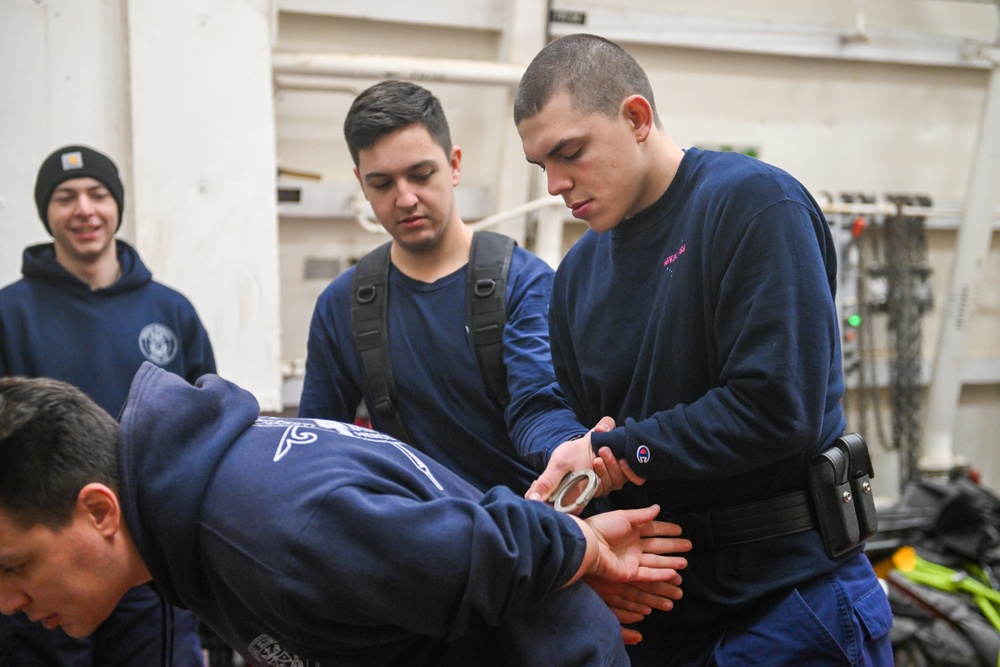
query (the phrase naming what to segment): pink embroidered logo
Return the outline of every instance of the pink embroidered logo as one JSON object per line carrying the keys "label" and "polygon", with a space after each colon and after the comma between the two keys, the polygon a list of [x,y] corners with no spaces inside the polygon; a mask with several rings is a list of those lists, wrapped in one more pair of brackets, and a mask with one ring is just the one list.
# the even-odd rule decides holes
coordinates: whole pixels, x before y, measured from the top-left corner
{"label": "pink embroidered logo", "polygon": [[686,248],[686,244],[682,244],[676,253],[667,257],[662,266],[667,266],[677,260],[679,256],[685,252]]}

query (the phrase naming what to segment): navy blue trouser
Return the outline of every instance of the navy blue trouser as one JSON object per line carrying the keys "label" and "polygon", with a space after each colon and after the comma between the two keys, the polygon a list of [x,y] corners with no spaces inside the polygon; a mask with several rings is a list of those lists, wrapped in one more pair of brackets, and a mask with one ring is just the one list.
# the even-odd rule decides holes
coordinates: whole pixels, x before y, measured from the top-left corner
{"label": "navy blue trouser", "polygon": [[783,594],[769,597],[757,607],[717,633],[694,643],[673,643],[645,642],[627,648],[634,667],[662,667],[670,665],[689,667],[741,667],[751,665],[774,667],[893,667],[893,657],[889,633],[892,623],[892,614],[887,598],[866,556],[860,551],[831,573],[811,580]]}

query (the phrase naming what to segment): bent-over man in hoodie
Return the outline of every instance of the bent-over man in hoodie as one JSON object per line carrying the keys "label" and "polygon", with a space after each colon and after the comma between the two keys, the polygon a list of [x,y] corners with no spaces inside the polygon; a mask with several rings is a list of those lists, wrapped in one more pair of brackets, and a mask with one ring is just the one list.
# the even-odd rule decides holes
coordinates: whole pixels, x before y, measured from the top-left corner
{"label": "bent-over man in hoodie", "polygon": [[[214,355],[207,333],[191,302],[181,293],[155,280],[135,248],[117,237],[125,212],[125,187],[115,162],[102,152],[83,145],[67,145],[49,154],[38,169],[34,194],[39,218],[53,240],[27,247],[23,250],[22,278],[0,290],[0,376],[46,377],[74,384],[114,417],[126,399],[132,378],[143,362],[150,361],[193,382],[203,374],[217,372]],[[30,622],[24,615],[0,616],[0,664],[21,667],[149,667],[158,657],[163,611],[157,595],[145,585],[130,592],[111,616],[88,637],[77,639]],[[167,609],[176,657],[171,667],[201,667],[204,663],[196,618],[190,613]]]}
{"label": "bent-over man in hoodie", "polygon": [[2,378],[0,391],[0,612],[24,611],[33,620],[81,637],[98,625],[130,587],[152,581],[167,601],[192,610],[251,664],[260,666],[407,665],[628,666],[616,617],[581,578],[621,581],[676,581],[686,559],[665,554],[689,550],[676,525],[654,521],[658,507],[599,514],[584,521],[498,487],[484,494],[434,461],[383,434],[340,422],[263,417],[251,394],[212,374],[192,384],[146,363],[135,376],[119,425],[71,385],[47,379]]}

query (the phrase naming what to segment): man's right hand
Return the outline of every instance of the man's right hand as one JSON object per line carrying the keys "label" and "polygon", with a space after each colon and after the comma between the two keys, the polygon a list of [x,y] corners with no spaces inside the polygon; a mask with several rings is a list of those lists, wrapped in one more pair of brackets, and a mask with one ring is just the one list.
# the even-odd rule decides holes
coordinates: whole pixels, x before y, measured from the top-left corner
{"label": "man's right hand", "polygon": [[573,471],[581,472],[594,469],[594,456],[590,440],[590,431],[582,437],[562,443],[553,451],[548,464],[543,472],[531,485],[524,496],[530,500],[547,501],[566,475]]}

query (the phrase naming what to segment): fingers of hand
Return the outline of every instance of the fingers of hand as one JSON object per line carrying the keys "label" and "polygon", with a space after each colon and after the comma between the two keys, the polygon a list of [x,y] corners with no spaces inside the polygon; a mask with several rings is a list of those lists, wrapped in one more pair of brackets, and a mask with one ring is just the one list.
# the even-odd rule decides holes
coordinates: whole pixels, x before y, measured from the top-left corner
{"label": "fingers of hand", "polygon": [[629,628],[621,627],[621,634],[624,644],[628,645],[632,645],[640,643],[642,639],[642,635],[639,632]]}
{"label": "fingers of hand", "polygon": [[615,421],[612,417],[608,416],[604,416],[595,426],[593,430],[600,432],[608,432],[614,429],[616,425]]}
{"label": "fingers of hand", "polygon": [[[599,452],[599,457],[594,460],[595,472],[599,466],[607,472],[607,483],[609,491],[621,489],[629,480],[610,449],[606,447],[602,447]],[[604,481],[604,475],[601,480]]]}
{"label": "fingers of hand", "polygon": [[651,553],[643,553],[640,558],[640,565],[654,568],[658,568],[674,570],[681,570],[686,568],[688,563],[686,558],[681,556],[667,555],[662,555]]}
{"label": "fingers of hand", "polygon": [[635,473],[625,459],[618,460],[618,464],[625,478],[630,482],[639,486],[643,485],[646,480]]}
{"label": "fingers of hand", "polygon": [[649,566],[643,565],[639,567],[637,573],[629,580],[632,582],[674,581],[677,574],[676,570],[658,564],[653,566]]}
{"label": "fingers of hand", "polygon": [[644,537],[674,537],[679,536],[682,532],[682,528],[677,524],[669,522],[655,520],[641,526],[641,532]]}
{"label": "fingers of hand", "polygon": [[526,499],[533,500],[544,501],[548,499],[555,487],[548,476],[550,469],[547,469],[543,475],[534,481],[529,488],[525,495]]}
{"label": "fingers of hand", "polygon": [[635,591],[630,597],[635,602],[662,609],[667,608],[672,608],[674,600],[678,600],[683,596],[679,581],[656,581],[654,582],[644,582],[631,584]]}
{"label": "fingers of hand", "polygon": [[630,611],[613,607],[611,609],[618,621],[622,624],[635,623],[641,621],[652,611],[651,609],[644,613]]}
{"label": "fingers of hand", "polygon": [[656,601],[658,596],[645,593],[627,584],[611,582],[600,579],[588,577],[587,582],[598,594],[605,603],[616,615],[621,623],[632,623],[640,620],[651,612],[652,608],[642,600],[648,599]]}
{"label": "fingers of hand", "polygon": [[[562,443],[555,449],[542,475],[532,483],[525,495],[529,500],[547,500],[560,483],[567,473],[573,470],[582,470],[579,465],[590,466],[590,455],[581,458],[580,451],[589,452],[589,438],[581,438],[582,439]],[[586,439],[588,441],[581,450],[579,443]]]}
{"label": "fingers of hand", "polygon": [[626,596],[611,594],[601,596],[603,601],[616,613],[635,615],[637,618],[623,622],[634,622],[651,613],[653,607],[644,600],[649,600],[659,605],[659,596],[650,595],[632,587],[623,588],[621,589],[628,592]]}
{"label": "fingers of hand", "polygon": [[689,540],[682,538],[660,537],[648,537],[642,539],[642,550],[644,553],[657,554],[680,554],[689,552],[692,548],[692,544]]}
{"label": "fingers of hand", "polygon": [[601,458],[595,458],[593,462],[593,470],[598,476],[600,484],[596,495],[601,496],[607,495],[611,491],[615,489],[613,478],[604,462]]}
{"label": "fingers of hand", "polygon": [[660,514],[659,505],[654,504],[648,507],[623,510],[618,510],[615,512],[620,512],[632,525],[642,529],[645,524],[652,525],[656,523],[655,519]]}
{"label": "fingers of hand", "polygon": [[[651,582],[627,584],[625,590],[623,602],[616,605],[631,612],[636,612],[642,609],[652,609],[671,610],[674,605],[674,600],[681,599],[681,590],[679,586],[666,582]],[[611,605],[605,597],[605,602]],[[645,614],[652,613],[646,610]]]}

